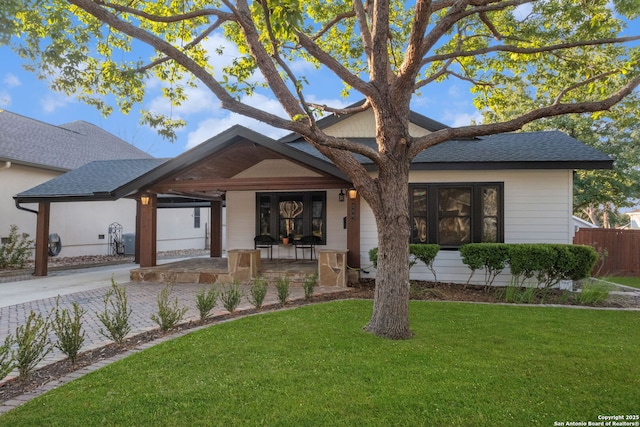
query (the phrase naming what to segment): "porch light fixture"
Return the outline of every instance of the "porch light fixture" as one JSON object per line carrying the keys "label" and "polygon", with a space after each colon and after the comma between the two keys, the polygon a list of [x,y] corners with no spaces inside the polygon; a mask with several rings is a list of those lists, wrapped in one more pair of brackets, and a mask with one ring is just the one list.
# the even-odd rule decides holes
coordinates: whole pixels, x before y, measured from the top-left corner
{"label": "porch light fixture", "polygon": [[140,200],[143,206],[144,205],[148,205],[150,200],[150,197],[148,193],[143,193],[145,194],[141,195]]}
{"label": "porch light fixture", "polygon": [[338,194],[339,198],[339,202],[344,202],[345,200],[345,194],[343,190],[341,188],[339,195]]}
{"label": "porch light fixture", "polygon": [[349,199],[355,199],[357,196],[357,190],[353,187],[348,190]]}

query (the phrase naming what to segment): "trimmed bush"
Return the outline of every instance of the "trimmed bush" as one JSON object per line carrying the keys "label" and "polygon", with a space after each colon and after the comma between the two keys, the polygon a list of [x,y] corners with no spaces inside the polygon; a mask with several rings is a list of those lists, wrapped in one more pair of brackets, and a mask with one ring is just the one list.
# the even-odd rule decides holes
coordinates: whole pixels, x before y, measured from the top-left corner
{"label": "trimmed bush", "polygon": [[77,302],[72,302],[73,310],[73,316],[71,316],[69,309],[59,309],[59,297],[56,301],[56,306],[52,323],[53,329],[57,338],[57,342],[55,343],[55,347],[61,350],[69,359],[72,364],[75,364],[79,352],[85,340],[85,333],[82,328],[82,317],[87,311],[82,309]]}
{"label": "trimmed bush", "polygon": [[315,273],[311,275],[307,275],[304,279],[303,284],[304,294],[305,300],[309,300],[313,295],[314,290],[315,286],[316,288],[318,277]]}
{"label": "trimmed bush", "polygon": [[163,332],[165,332],[173,328],[183,319],[187,311],[187,307],[180,307],[177,296],[171,302],[170,298],[172,291],[172,285],[167,285],[162,289],[157,298],[158,312],[151,315],[151,319],[157,324]]}
{"label": "trimmed bush", "polygon": [[203,321],[207,319],[215,306],[219,295],[218,291],[213,286],[205,293],[204,289],[199,290],[196,295],[196,306],[199,312],[200,320]]}
{"label": "trimmed bush", "polygon": [[238,281],[235,279],[233,283],[223,287],[222,291],[220,293],[220,300],[227,311],[233,314],[239,305],[241,301],[243,294],[240,289]]}
{"label": "trimmed bush", "polygon": [[[436,244],[410,244],[409,247],[410,258],[409,263],[409,268],[413,267],[417,262],[417,260],[422,261],[434,276],[434,281],[437,281],[436,273],[433,267],[433,263],[440,249],[440,246]],[[378,248],[376,247],[369,250],[369,258],[375,268],[377,268],[378,254]]]}
{"label": "trimmed bush", "polygon": [[268,283],[266,278],[261,276],[253,279],[253,283],[250,289],[248,298],[250,303],[257,309],[259,310],[262,306],[268,290]]}
{"label": "trimmed bush", "polygon": [[96,314],[98,318],[106,329],[100,329],[99,333],[107,338],[111,339],[118,344],[122,344],[126,336],[131,330],[131,326],[129,320],[132,310],[128,305],[125,287],[119,287],[113,278],[111,280],[112,285],[111,289],[107,292],[103,300],[104,304],[104,311]]}
{"label": "trimmed bush", "polygon": [[48,336],[51,328],[49,319],[45,318],[41,315],[31,311],[29,316],[25,325],[19,326],[16,331],[15,338],[17,345],[17,350],[15,354],[16,365],[18,369],[20,378],[24,380],[32,373],[36,366],[52,349],[52,344]]}
{"label": "trimmed bush", "polygon": [[289,277],[285,275],[284,277],[278,277],[276,281],[277,294],[279,302],[280,302],[281,306],[285,305],[290,295],[290,281]]}
{"label": "trimmed bush", "polygon": [[27,238],[30,236],[26,233],[18,233],[18,227],[15,225],[11,225],[9,235],[6,243],[0,245],[0,269],[18,269],[23,268],[30,255],[34,241]]}
{"label": "trimmed bush", "polygon": [[496,278],[506,267],[509,263],[509,245],[501,243],[482,243],[478,244],[468,244],[461,247],[460,252],[462,258],[462,262],[471,269],[471,273],[467,281],[467,285],[476,271],[481,269],[485,269],[485,287],[491,286]]}
{"label": "trimmed bush", "polygon": [[0,381],[4,378],[13,370],[16,365],[15,358],[15,353],[12,349],[12,347],[15,343],[15,339],[12,335],[8,335],[5,339],[4,343],[0,347]]}

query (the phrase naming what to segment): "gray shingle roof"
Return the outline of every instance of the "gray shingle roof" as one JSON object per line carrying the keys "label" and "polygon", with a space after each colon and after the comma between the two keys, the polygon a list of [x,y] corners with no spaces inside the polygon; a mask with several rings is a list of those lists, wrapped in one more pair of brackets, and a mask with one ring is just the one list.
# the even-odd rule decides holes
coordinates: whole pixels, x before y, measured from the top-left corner
{"label": "gray shingle roof", "polygon": [[15,196],[25,202],[32,198],[55,198],[60,200],[83,196],[89,198],[96,196],[100,199],[112,199],[127,195],[118,193],[122,188],[132,181],[155,169],[167,161],[167,159],[151,159],[112,160],[91,162],[77,169],[73,170],[21,193]]}
{"label": "gray shingle roof", "polygon": [[49,124],[0,109],[0,160],[42,167],[49,169],[65,171],[75,169],[94,160],[136,159],[153,158],[150,155],[96,126],[83,121],[78,121],[58,126]]}
{"label": "gray shingle roof", "polygon": [[[555,167],[571,169],[575,168],[610,167],[612,160],[605,154],[559,131],[507,133],[474,139],[446,141],[421,152],[414,160],[413,165],[415,169],[444,169],[449,168],[460,169],[501,168],[513,166],[544,169]],[[326,158],[309,144],[305,142],[288,143],[295,148],[323,159]],[[375,139],[359,139],[360,143],[376,148]],[[373,161],[361,156],[357,156],[361,163],[370,165]]]}

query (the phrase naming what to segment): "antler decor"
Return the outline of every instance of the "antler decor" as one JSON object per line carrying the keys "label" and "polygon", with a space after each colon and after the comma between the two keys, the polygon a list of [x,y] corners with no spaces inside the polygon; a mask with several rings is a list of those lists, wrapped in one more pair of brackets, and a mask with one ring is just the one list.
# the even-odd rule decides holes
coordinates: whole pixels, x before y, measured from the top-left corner
{"label": "antler decor", "polygon": [[292,235],[295,227],[295,218],[302,214],[303,210],[303,203],[295,201],[283,201],[279,203],[280,216],[285,219],[286,236]]}

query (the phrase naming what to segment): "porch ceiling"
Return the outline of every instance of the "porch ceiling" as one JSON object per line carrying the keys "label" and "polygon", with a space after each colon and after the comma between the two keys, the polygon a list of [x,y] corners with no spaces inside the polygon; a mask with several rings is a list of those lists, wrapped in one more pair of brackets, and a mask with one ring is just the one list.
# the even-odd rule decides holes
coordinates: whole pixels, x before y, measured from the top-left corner
{"label": "porch ceiling", "polygon": [[[236,142],[211,156],[207,157],[151,186],[148,190],[160,194],[173,194],[191,197],[208,198],[218,198],[228,190],[300,190],[326,188],[343,188],[350,185],[347,181],[310,166],[297,160],[250,141],[245,140]],[[235,177],[245,171],[266,160],[285,160],[299,165],[312,172],[311,176],[273,176]]]}

